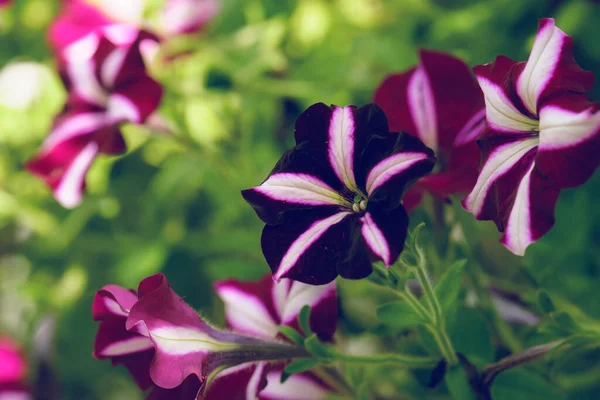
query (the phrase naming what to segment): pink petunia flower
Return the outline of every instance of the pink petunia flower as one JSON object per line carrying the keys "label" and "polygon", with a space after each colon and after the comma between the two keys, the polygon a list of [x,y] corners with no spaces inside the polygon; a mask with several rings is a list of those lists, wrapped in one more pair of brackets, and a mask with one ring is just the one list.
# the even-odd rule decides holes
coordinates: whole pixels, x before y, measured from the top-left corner
{"label": "pink petunia flower", "polygon": [[42,146],[41,153],[27,164],[29,171],[41,177],[51,187],[58,202],[68,209],[77,206],[81,201],[87,171],[98,154],[121,154],[127,149],[120,131],[120,125],[125,122],[142,124],[159,106],[162,95],[162,87],[146,73],[145,62],[153,53],[156,43],[155,37],[147,33],[125,25],[110,25],[77,41],[65,49],[60,58],[60,71],[70,95],[64,110],[57,118],[50,134]]}
{"label": "pink petunia flower", "polygon": [[480,153],[475,142],[476,138],[483,132],[485,125],[485,116],[483,95],[468,66],[458,58],[442,53],[423,49],[420,54],[421,62],[418,66],[403,73],[388,76],[377,89],[374,96],[374,102],[380,106],[386,114],[391,131],[403,131],[417,137],[426,145],[434,150],[438,161],[437,168],[432,174],[422,177],[405,195],[403,204],[409,211],[420,203],[423,193],[427,192],[441,198],[458,193],[468,193],[475,184]]}
{"label": "pink petunia flower", "polygon": [[[227,321],[229,326],[236,331],[259,337],[274,338],[278,336],[279,327],[283,325],[299,330],[297,321],[300,310],[306,305],[311,307],[310,328],[323,340],[331,340],[337,324],[337,298],[335,282],[320,286],[313,286],[285,279],[277,285],[269,275],[256,282],[241,282],[232,280],[215,283],[216,292],[224,302]],[[326,398],[333,390],[312,374],[308,372],[293,375],[283,383],[280,382],[283,366],[279,365],[272,366],[265,362],[242,365],[234,369],[229,369],[218,375],[208,389],[206,400],[214,400],[228,398],[271,400],[316,400]]]}
{"label": "pink petunia flower", "polygon": [[527,247],[548,232],[554,224],[554,209],[561,189],[579,186],[590,178],[600,163],[600,115],[597,104],[589,101],[586,95],[593,83],[593,74],[581,69],[573,58],[573,40],[557,27],[553,19],[542,19],[528,62],[517,62],[500,55],[493,63],[477,66],[474,70],[485,97],[488,128],[480,142],[484,161],[476,184],[462,205],[479,220],[493,220],[503,235],[500,241],[514,254],[523,255]]}

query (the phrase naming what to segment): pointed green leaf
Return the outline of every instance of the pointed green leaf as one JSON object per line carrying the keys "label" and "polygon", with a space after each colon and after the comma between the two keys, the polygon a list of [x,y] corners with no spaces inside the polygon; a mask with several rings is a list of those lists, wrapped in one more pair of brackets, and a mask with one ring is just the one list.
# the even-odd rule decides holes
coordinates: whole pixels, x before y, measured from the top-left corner
{"label": "pointed green leaf", "polygon": [[279,332],[285,337],[294,343],[298,345],[303,346],[304,342],[304,338],[299,332],[292,328],[284,325],[283,325],[279,327]]}
{"label": "pointed green leaf", "polygon": [[466,264],[466,260],[458,260],[450,266],[444,275],[435,286],[435,293],[439,300],[441,307],[445,311],[451,308],[457,301],[460,290],[462,274]]}
{"label": "pointed green leaf", "polygon": [[560,328],[568,332],[577,332],[581,330],[580,326],[578,324],[571,315],[564,311],[558,311],[550,314],[550,315]]}
{"label": "pointed green leaf", "polygon": [[298,318],[299,324],[305,335],[308,336],[312,334],[312,331],[310,327],[310,315],[311,311],[309,305],[304,305],[306,306],[303,306],[299,314]]}
{"label": "pointed green leaf", "polygon": [[405,301],[401,300],[383,305],[377,309],[376,314],[379,320],[394,328],[401,329],[413,327],[427,322],[427,320],[416,313],[412,307]]}
{"label": "pointed green leaf", "polygon": [[301,373],[309,370],[319,364],[319,360],[310,358],[302,358],[291,361],[291,363],[286,366],[282,373],[281,378],[281,383],[283,383],[292,375],[297,373]]}

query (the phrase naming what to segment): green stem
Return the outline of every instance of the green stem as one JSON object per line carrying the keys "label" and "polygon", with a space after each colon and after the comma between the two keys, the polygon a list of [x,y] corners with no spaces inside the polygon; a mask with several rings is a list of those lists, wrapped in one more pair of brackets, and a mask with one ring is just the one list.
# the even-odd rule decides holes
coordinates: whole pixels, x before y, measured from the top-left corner
{"label": "green stem", "polygon": [[432,333],[443,356],[449,365],[456,365],[459,361],[457,357],[451,341],[447,334],[445,327],[445,322],[441,306],[428,277],[425,264],[425,256],[420,249],[417,249],[419,256],[419,261],[414,269],[418,280],[423,289],[424,295],[431,311],[431,324],[427,325],[428,330]]}
{"label": "green stem", "polygon": [[404,292],[396,291],[395,293],[409,304],[417,314],[423,318],[429,320],[433,319],[430,313],[418,300],[412,293],[408,291]]}
{"label": "green stem", "polygon": [[410,368],[426,368],[436,366],[438,359],[431,357],[425,357],[397,354],[387,354],[368,356],[362,356],[336,353],[335,357],[342,361],[351,363],[368,364],[395,364]]}

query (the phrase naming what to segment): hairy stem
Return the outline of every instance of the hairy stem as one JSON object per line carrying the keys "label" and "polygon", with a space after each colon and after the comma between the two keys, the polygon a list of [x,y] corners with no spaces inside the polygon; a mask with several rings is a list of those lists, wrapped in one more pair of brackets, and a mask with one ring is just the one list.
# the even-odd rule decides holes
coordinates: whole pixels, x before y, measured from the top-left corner
{"label": "hairy stem", "polygon": [[403,366],[409,368],[426,368],[435,366],[439,359],[431,357],[425,357],[397,354],[398,353],[367,356],[361,356],[337,353],[335,357],[342,361],[351,363],[368,364],[394,364]]}

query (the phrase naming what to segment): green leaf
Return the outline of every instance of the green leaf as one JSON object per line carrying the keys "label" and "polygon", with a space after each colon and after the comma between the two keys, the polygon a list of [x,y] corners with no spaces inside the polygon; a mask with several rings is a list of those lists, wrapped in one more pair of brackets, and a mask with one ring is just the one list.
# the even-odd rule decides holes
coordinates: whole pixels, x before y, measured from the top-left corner
{"label": "green leaf", "polygon": [[303,306],[299,314],[298,318],[299,324],[302,330],[307,337],[313,333],[310,327],[310,315],[311,311],[309,305],[304,305],[306,306]]}
{"label": "green leaf", "polygon": [[451,308],[457,301],[460,289],[462,274],[466,264],[466,260],[459,260],[453,263],[441,279],[435,286],[435,293],[439,300],[441,307],[445,311]]}
{"label": "green leaf", "polygon": [[303,346],[304,342],[304,338],[299,332],[292,328],[284,325],[283,325],[279,327],[279,332],[285,337],[294,343],[298,345]]}
{"label": "green leaf", "polygon": [[539,376],[523,368],[519,368],[504,372],[497,377],[494,382],[491,389],[492,397],[495,400],[561,400],[565,398],[557,388],[547,382]]}
{"label": "green leaf", "polygon": [[576,322],[571,315],[564,311],[557,311],[559,312],[554,312],[550,314],[552,318],[557,324],[558,326],[566,331],[571,332],[577,332],[581,330],[580,326]]}
{"label": "green leaf", "polygon": [[556,311],[556,309],[552,300],[547,292],[543,290],[540,290],[537,297],[539,305],[543,312],[548,314],[552,312]]}
{"label": "green leaf", "polygon": [[282,373],[280,381],[283,383],[292,375],[297,373],[301,373],[311,369],[319,364],[319,360],[310,358],[301,358],[293,361],[285,367]]}
{"label": "green leaf", "polygon": [[414,309],[405,301],[396,301],[384,305],[378,308],[376,312],[377,318],[391,327],[399,329],[409,328],[426,323],[427,320],[416,313]]}
{"label": "green leaf", "polygon": [[464,307],[459,307],[448,314],[447,323],[448,333],[456,351],[464,354],[474,361],[481,361],[489,363],[494,361],[495,350],[491,339],[493,335],[486,320],[480,310]]}
{"label": "green leaf", "polygon": [[315,334],[310,335],[304,342],[305,348],[314,356],[321,359],[331,359],[332,353],[326,344],[322,343]]}
{"label": "green leaf", "polygon": [[467,374],[464,368],[460,365],[449,368],[445,375],[444,379],[450,393],[454,399],[459,400],[478,400],[470,385],[469,384]]}
{"label": "green leaf", "polygon": [[357,392],[357,396],[358,400],[371,400],[372,398],[371,394],[369,390],[369,386],[367,382],[363,381],[359,386]]}

